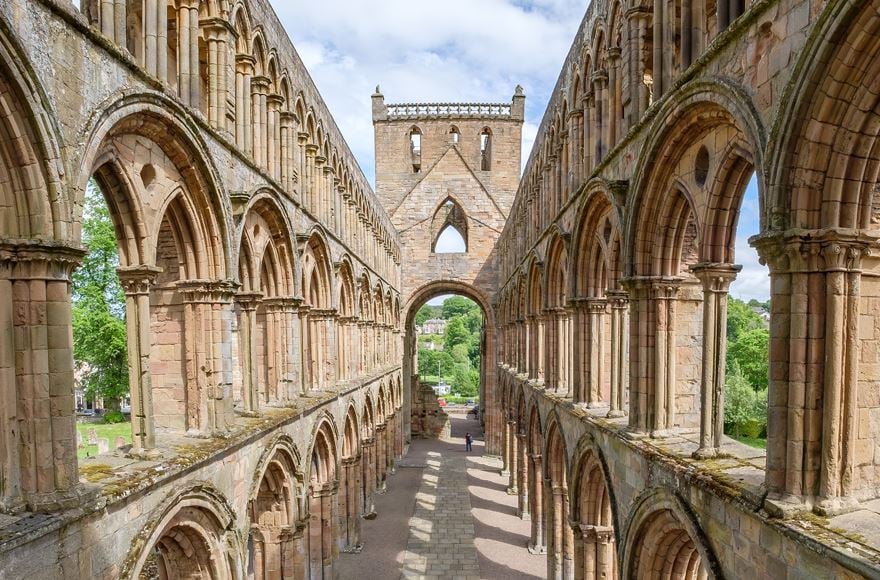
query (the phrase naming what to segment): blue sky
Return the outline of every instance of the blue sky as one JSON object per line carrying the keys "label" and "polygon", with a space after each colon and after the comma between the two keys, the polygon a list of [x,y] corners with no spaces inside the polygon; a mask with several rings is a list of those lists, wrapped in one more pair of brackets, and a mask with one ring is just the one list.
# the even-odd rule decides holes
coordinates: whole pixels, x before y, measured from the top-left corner
{"label": "blue sky", "polygon": [[[374,150],[370,95],[379,84],[387,102],[464,101],[509,102],[517,83],[523,86],[526,94],[526,121],[523,128],[523,157],[527,159],[539,124],[565,57],[589,2],[577,0],[445,0],[441,9],[436,1],[416,0],[382,0],[374,3],[361,0],[323,0],[317,3],[300,0],[272,0],[274,7],[370,182],[374,182]],[[733,295],[746,299],[770,296],[766,272],[745,240],[758,231],[757,194],[752,184],[744,201],[738,230],[736,258],[745,267],[731,289]]]}

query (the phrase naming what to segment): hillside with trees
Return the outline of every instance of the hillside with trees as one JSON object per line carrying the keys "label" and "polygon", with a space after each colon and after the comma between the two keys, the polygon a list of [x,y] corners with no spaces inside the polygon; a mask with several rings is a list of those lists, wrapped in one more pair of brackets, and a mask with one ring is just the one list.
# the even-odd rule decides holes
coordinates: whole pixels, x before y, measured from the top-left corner
{"label": "hillside with trees", "polygon": [[766,443],[769,364],[769,301],[763,303],[753,300],[746,302],[730,296],[728,304],[726,379],[725,384],[725,433],[753,446],[764,447]]}
{"label": "hillside with trees", "polygon": [[442,380],[450,385],[453,394],[468,397],[476,397],[479,391],[481,336],[483,321],[482,311],[478,305],[470,299],[460,296],[448,297],[440,306],[425,305],[417,312],[415,322],[420,327],[428,320],[438,318],[446,321],[444,334],[419,334],[418,369],[422,381],[435,384]]}

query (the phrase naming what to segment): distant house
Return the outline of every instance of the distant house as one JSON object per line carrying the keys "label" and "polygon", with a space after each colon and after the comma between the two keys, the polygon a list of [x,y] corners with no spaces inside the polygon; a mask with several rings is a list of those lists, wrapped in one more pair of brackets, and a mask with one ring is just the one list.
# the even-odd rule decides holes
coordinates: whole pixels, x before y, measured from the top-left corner
{"label": "distant house", "polygon": [[420,334],[442,334],[445,332],[446,324],[447,324],[446,320],[440,319],[429,319],[422,324]]}
{"label": "distant house", "polygon": [[450,385],[443,382],[440,383],[432,387],[436,395],[444,396],[450,394]]}
{"label": "distant house", "polygon": [[762,306],[752,306],[751,310],[761,318],[764,322],[765,328],[769,328],[770,317],[770,313]]}

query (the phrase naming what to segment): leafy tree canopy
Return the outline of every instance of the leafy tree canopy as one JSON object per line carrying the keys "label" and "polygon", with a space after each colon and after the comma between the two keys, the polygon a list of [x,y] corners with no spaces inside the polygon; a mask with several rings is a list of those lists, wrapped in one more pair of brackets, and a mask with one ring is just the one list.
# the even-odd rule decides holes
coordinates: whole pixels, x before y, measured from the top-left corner
{"label": "leafy tree canopy", "polygon": [[441,318],[448,320],[458,316],[466,315],[475,309],[479,312],[480,308],[474,301],[462,296],[453,296],[446,299],[443,303],[441,313]]}
{"label": "leafy tree canopy", "polygon": [[86,395],[92,397],[103,397],[111,402],[116,401],[128,393],[127,339],[125,321],[125,298],[116,272],[119,262],[116,235],[110,215],[102,194],[95,183],[91,183],[86,193],[82,227],[84,244],[88,250],[82,265],[73,275],[73,313],[74,357],[83,370],[83,382]]}

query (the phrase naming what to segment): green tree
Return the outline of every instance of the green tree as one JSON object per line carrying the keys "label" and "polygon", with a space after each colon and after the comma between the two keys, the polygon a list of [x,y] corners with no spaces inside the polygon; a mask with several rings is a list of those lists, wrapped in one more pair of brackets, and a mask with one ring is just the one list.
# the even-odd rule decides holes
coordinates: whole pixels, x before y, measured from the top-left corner
{"label": "green tree", "polygon": [[728,303],[727,338],[730,343],[737,341],[741,335],[752,330],[761,329],[766,327],[764,320],[747,304],[741,300],[730,297]]}
{"label": "green tree", "polygon": [[445,335],[444,348],[448,350],[452,350],[458,345],[467,343],[470,334],[467,329],[461,317],[454,317],[446,324]]}
{"label": "green tree", "polygon": [[467,364],[457,364],[453,372],[452,385],[456,393],[465,396],[476,396],[478,391],[478,374],[476,381],[473,373]]}
{"label": "green tree", "polygon": [[745,377],[755,391],[767,389],[768,385],[769,369],[769,331],[763,328],[759,328],[746,331],[728,345],[727,357],[728,367],[737,364]]}
{"label": "green tree", "polygon": [[441,317],[444,319],[449,320],[459,316],[465,315],[474,310],[479,310],[479,306],[473,301],[462,296],[453,296],[446,299],[443,303],[441,311]]}
{"label": "green tree", "polygon": [[740,429],[743,424],[753,419],[755,413],[757,394],[735,360],[726,376],[725,382],[724,405],[724,420],[729,432],[731,432],[736,436],[740,436]]}
{"label": "green tree", "polygon": [[483,319],[481,310],[479,308],[475,308],[463,316],[465,325],[469,332],[479,334],[483,324]]}
{"label": "green tree", "polygon": [[90,397],[103,397],[109,404],[117,403],[128,391],[127,339],[125,321],[125,300],[116,271],[119,264],[117,243],[113,224],[102,194],[95,184],[91,183],[86,192],[82,223],[83,241],[88,251],[82,265],[73,275],[73,316],[74,356],[76,363],[84,369],[83,384],[86,395]]}

